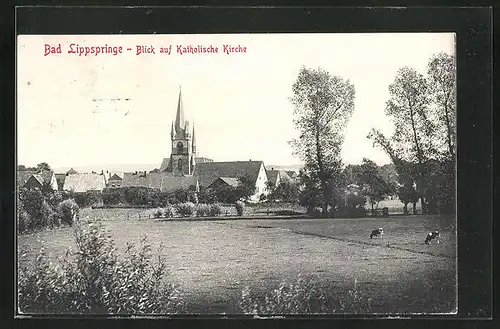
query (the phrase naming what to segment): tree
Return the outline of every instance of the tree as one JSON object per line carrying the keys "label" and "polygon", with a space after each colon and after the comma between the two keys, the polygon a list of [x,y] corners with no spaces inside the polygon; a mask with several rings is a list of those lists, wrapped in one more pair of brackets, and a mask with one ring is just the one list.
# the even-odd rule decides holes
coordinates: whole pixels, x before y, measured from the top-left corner
{"label": "tree", "polygon": [[274,198],[282,200],[286,202],[297,202],[299,197],[299,191],[298,187],[295,183],[288,181],[281,181],[279,185],[275,189],[274,194]]}
{"label": "tree", "polygon": [[255,181],[248,175],[244,175],[238,178],[238,185],[236,188],[236,192],[238,196],[238,199],[247,199],[251,196],[255,194],[256,190],[256,188]]}
{"label": "tree", "polygon": [[430,60],[428,66],[428,75],[430,83],[430,90],[432,99],[435,105],[435,116],[438,123],[437,130],[444,135],[443,141],[445,141],[449,159],[454,159],[455,155],[455,145],[456,141],[455,137],[456,117],[456,87],[455,64],[455,60],[454,56],[444,53],[440,53],[433,56]]}
{"label": "tree", "polygon": [[340,154],[344,129],[352,114],[354,108],[355,88],[348,80],[335,76],[320,68],[316,70],[302,67],[296,80],[292,87],[293,93],[291,100],[294,107],[294,125],[300,133],[300,138],[290,141],[295,153],[305,162],[303,179],[313,180],[309,182],[305,182],[306,192],[311,197],[316,194],[308,188],[318,189],[320,193],[315,196],[315,202],[320,200],[323,215],[326,216],[328,209],[328,204],[331,194],[330,184],[339,174],[341,170]]}
{"label": "tree", "polygon": [[396,172],[398,176],[398,186],[397,190],[398,196],[404,205],[404,213],[408,214],[407,206],[411,201],[413,204],[413,212],[416,213],[416,203],[419,198],[419,194],[416,189],[416,185],[415,180],[416,172],[414,164],[408,161],[403,160],[401,155],[393,147],[390,140],[384,136],[381,132],[373,128],[367,137],[373,141],[374,145],[381,147],[390,157],[395,167]]}
{"label": "tree", "polygon": [[37,168],[37,171],[51,171],[51,167],[45,162],[41,162],[43,163],[39,163],[36,168]]}
{"label": "tree", "polygon": [[372,214],[374,209],[374,205],[383,200],[385,196],[389,194],[389,187],[386,181],[381,177],[378,166],[372,161],[368,159],[364,158],[361,167],[360,177],[363,194],[368,198],[371,208]]}

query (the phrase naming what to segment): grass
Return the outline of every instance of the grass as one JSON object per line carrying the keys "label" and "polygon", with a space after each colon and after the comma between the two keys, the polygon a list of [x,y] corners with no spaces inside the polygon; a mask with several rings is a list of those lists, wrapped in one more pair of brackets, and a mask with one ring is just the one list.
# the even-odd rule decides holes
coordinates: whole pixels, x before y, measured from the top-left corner
{"label": "grass", "polygon": [[[365,299],[371,298],[371,312],[400,313],[450,312],[455,310],[456,287],[455,250],[455,229],[454,220],[449,218],[417,216],[365,219],[252,220],[230,220],[206,222],[157,222],[152,219],[125,219],[127,212],[133,213],[141,209],[99,209],[83,211],[91,218],[107,217],[104,225],[115,240],[119,253],[124,250],[127,242],[137,243],[146,235],[154,250],[161,241],[165,245],[167,265],[173,282],[178,284],[187,297],[189,311],[197,313],[239,313],[239,299],[244,288],[249,287],[258,294],[265,294],[285,280],[294,281],[299,274],[314,279],[336,304],[346,299],[356,279],[360,296]],[[63,255],[68,247],[74,247],[74,241],[70,227],[18,237],[18,253],[22,262],[34,258],[39,247],[44,246],[49,256],[54,260]],[[443,244],[426,246],[423,241],[427,232],[435,229],[441,231]],[[370,229],[383,227],[386,233],[385,239],[369,239]]]}

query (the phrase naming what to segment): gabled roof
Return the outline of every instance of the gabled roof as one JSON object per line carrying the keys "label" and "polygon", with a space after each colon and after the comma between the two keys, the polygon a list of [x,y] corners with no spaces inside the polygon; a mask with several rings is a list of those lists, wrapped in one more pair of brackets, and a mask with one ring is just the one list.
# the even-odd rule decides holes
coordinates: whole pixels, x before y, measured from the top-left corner
{"label": "gabled roof", "polygon": [[287,172],[286,170],[286,173],[289,177],[293,179],[297,178],[297,176],[298,176],[296,171],[292,170],[288,170]]}
{"label": "gabled roof", "polygon": [[277,180],[278,180],[278,176],[280,173],[280,171],[276,170],[267,170],[266,172],[268,181],[272,183],[272,184],[276,184]]}
{"label": "gabled roof", "polygon": [[174,176],[173,174],[164,172],[162,173],[147,173],[141,172],[137,173],[124,173],[124,177],[121,186],[124,187],[143,187],[157,189],[166,192],[170,192],[181,189],[187,190],[192,186],[197,186],[197,179],[192,176]]}
{"label": "gabled roof", "polygon": [[226,177],[239,178],[245,175],[249,175],[252,180],[256,181],[258,177],[260,169],[263,165],[263,161],[235,161],[233,162],[213,162],[199,163],[195,168],[194,176],[198,177],[199,183],[202,188],[205,188],[209,186],[219,177]]}
{"label": "gabled roof", "polygon": [[18,171],[17,174],[17,183],[18,187],[23,187],[31,176],[34,174],[36,174],[36,171]]}
{"label": "gabled roof", "polygon": [[39,172],[35,171],[18,171],[17,180],[18,187],[23,187],[31,176],[36,175],[37,175],[36,179],[43,185],[43,183],[50,183],[53,175],[54,175],[54,171],[43,171]]}
{"label": "gabled roof", "polygon": [[117,173],[113,173],[109,178],[108,180],[122,180],[123,178]]}
{"label": "gabled roof", "polygon": [[147,187],[146,176],[146,172],[125,172],[123,178],[121,185],[123,187]]}
{"label": "gabled roof", "polygon": [[28,178],[28,182],[30,179],[34,179],[41,185],[43,185],[44,181],[43,177],[39,174],[34,174],[32,175]]}
{"label": "gabled roof", "polygon": [[283,170],[281,170],[279,171],[280,175],[280,180],[285,181],[293,181],[293,178],[289,175],[287,171]]}
{"label": "gabled roof", "polygon": [[219,177],[213,182],[212,183],[209,187],[213,186],[215,183],[219,181],[227,185],[232,187],[236,187],[239,185],[239,181],[238,178],[232,177]]}
{"label": "gabled roof", "polygon": [[68,174],[64,182],[64,190],[69,191],[80,192],[84,192],[92,190],[97,190],[99,191],[105,188],[106,186],[104,175],[99,174],[95,173],[81,173],[77,174]]}

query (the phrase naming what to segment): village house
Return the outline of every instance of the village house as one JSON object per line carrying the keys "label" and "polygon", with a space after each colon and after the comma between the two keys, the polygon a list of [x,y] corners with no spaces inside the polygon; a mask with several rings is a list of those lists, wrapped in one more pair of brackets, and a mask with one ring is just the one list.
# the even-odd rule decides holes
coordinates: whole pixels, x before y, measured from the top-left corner
{"label": "village house", "polygon": [[18,171],[17,180],[17,184],[19,188],[37,189],[41,189],[44,184],[46,184],[54,190],[58,190],[58,183],[55,175],[53,171]]}
{"label": "village house", "polygon": [[124,173],[120,173],[116,172],[114,173],[110,173],[110,177],[108,178],[107,187],[110,188],[117,188],[121,187],[124,175]]}

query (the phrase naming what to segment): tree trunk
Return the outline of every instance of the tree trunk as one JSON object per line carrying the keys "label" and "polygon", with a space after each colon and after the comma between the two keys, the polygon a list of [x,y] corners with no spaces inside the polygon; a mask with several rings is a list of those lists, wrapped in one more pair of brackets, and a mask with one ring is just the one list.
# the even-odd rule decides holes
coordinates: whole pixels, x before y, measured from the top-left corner
{"label": "tree trunk", "polygon": [[404,203],[404,215],[408,215],[408,203]]}
{"label": "tree trunk", "polygon": [[416,203],[414,201],[412,207],[413,205],[413,214],[416,215],[417,213],[416,207]]}

